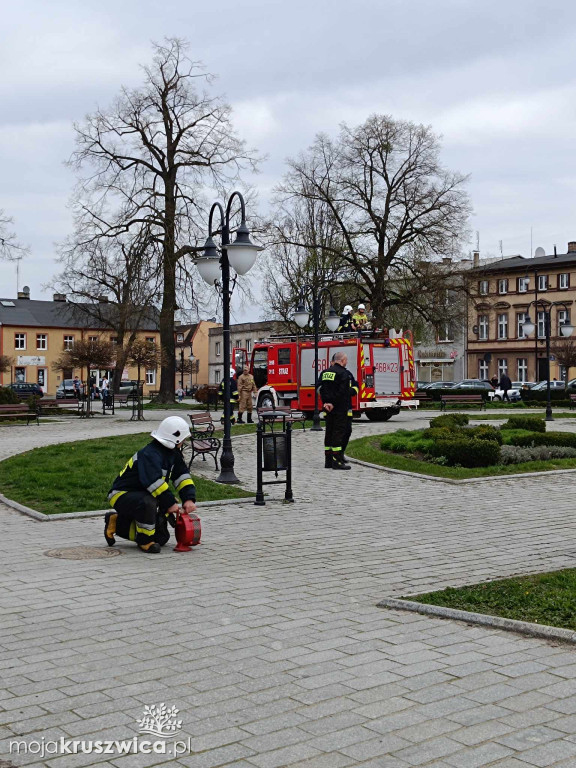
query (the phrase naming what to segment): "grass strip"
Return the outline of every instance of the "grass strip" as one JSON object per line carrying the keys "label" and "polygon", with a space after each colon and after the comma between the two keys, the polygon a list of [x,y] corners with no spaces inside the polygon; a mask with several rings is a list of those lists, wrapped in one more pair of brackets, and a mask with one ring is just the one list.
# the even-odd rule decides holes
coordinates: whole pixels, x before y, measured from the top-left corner
{"label": "grass strip", "polygon": [[440,591],[401,598],[406,600],[483,614],[569,629],[576,630],[576,569],[565,569],[557,571],[511,578],[456,588],[450,587]]}
{"label": "grass strip", "polygon": [[[0,461],[0,487],[4,495],[16,501],[46,514],[54,514],[107,508],[106,497],[114,479],[130,457],[151,440],[148,432],[139,434],[115,436],[43,447]],[[205,501],[247,497],[255,495],[236,486],[223,485],[194,475],[198,501]]]}
{"label": "grass strip", "polygon": [[347,453],[350,457],[385,467],[437,477],[453,479],[466,479],[484,477],[494,477],[525,473],[576,468],[576,458],[555,459],[544,461],[535,461],[503,466],[496,466],[472,468],[443,466],[393,453],[380,450],[380,441],[384,435],[373,435],[354,440],[348,445]]}

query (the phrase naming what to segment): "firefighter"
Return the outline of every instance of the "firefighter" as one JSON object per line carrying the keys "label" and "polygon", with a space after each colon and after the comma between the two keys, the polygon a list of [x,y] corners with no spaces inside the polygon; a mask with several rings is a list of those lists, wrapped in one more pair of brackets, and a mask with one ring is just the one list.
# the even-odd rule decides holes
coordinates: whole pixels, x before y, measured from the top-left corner
{"label": "firefighter", "polygon": [[342,453],[341,458],[344,463],[348,463],[345,456],[345,452],[352,433],[353,416],[352,403],[352,397],[359,392],[359,384],[355,379],[352,372],[345,367],[345,371],[348,376],[349,382],[349,401],[348,406],[346,428],[342,445]]}
{"label": "firefighter", "polygon": [[350,401],[350,379],[346,370],[347,356],[345,352],[339,351],[333,355],[333,364],[322,375],[319,389],[323,404],[323,408],[326,412],[325,447],[325,468],[340,470],[349,470],[351,466],[342,460],[342,448],[346,434]]}
{"label": "firefighter", "polygon": [[360,303],[356,312],[352,317],[352,321],[356,330],[364,330],[368,328],[368,317],[366,313],[365,305]]}
{"label": "firefighter", "polygon": [[174,516],[180,509],[178,502],[168,486],[171,481],[182,502],[182,510],[191,514],[195,509],[195,487],[180,450],[184,440],[190,437],[190,430],[186,420],[177,416],[165,418],[151,434],[153,440],[130,458],[113,483],[108,499],[114,511],[106,513],[104,537],[109,546],[115,545],[115,535],[136,542],[141,551],[150,554],[160,553],[162,545],[168,541],[169,536],[166,519],[173,525],[175,521]]}
{"label": "firefighter", "polygon": [[354,325],[352,319],[352,309],[353,309],[351,305],[346,305],[343,310],[337,332],[352,332],[355,330]]}
{"label": "firefighter", "polygon": [[[236,377],[236,373],[235,369],[231,368],[230,371],[230,395],[231,413],[233,414],[234,410],[234,406],[238,403],[238,390]],[[224,400],[225,381],[224,382],[224,378],[220,384],[219,391],[219,395],[222,400]]]}
{"label": "firefighter", "polygon": [[242,374],[238,377],[237,384],[237,389],[239,394],[238,417],[238,424],[243,423],[243,413],[247,410],[247,423],[253,423],[252,416],[253,405],[252,398],[252,394],[258,391],[252,374],[250,374],[248,366],[244,366]]}

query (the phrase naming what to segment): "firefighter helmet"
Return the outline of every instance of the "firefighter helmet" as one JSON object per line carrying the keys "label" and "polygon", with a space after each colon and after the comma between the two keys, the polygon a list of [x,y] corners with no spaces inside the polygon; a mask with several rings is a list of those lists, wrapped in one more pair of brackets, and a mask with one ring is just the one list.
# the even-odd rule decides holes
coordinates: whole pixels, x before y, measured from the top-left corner
{"label": "firefighter helmet", "polygon": [[346,305],[343,310],[343,314],[346,314],[350,313],[353,309],[354,308],[350,305]]}
{"label": "firefighter helmet", "polygon": [[358,306],[358,310],[365,310],[365,305],[361,303]]}
{"label": "firefighter helmet", "polygon": [[152,437],[166,447],[172,449],[181,443],[191,435],[188,423],[183,418],[176,416],[172,416],[164,419],[158,427],[151,434]]}

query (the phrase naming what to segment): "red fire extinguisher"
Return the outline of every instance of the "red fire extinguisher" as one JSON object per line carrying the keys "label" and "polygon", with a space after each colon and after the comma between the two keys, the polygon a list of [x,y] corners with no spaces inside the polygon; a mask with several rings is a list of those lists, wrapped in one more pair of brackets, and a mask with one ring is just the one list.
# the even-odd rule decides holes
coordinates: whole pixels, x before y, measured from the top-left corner
{"label": "red fire extinguisher", "polygon": [[176,516],[175,533],[177,544],[173,551],[182,552],[191,551],[191,548],[199,544],[201,537],[201,522],[199,517],[195,513],[190,514],[183,511],[179,511]]}

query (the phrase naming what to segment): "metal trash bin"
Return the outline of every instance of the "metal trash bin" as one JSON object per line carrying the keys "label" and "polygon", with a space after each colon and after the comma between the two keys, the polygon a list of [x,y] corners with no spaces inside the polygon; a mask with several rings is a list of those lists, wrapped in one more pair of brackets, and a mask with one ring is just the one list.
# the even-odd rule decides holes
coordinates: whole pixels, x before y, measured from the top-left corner
{"label": "metal trash bin", "polygon": [[263,445],[263,471],[285,471],[287,468],[287,454],[286,433],[283,432],[279,433],[270,432],[262,435]]}
{"label": "metal trash bin", "polygon": [[[265,504],[263,489],[263,485],[280,484],[285,484],[284,502],[294,502],[291,481],[291,438],[292,434],[291,423],[286,421],[286,413],[272,411],[259,415],[257,431],[257,490],[255,504],[261,506]],[[279,472],[286,472],[285,480],[263,481],[263,472],[274,472],[277,478]]]}

